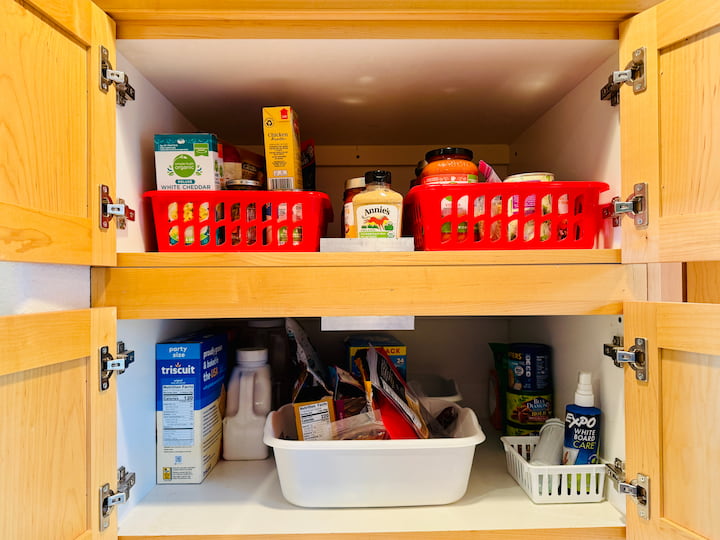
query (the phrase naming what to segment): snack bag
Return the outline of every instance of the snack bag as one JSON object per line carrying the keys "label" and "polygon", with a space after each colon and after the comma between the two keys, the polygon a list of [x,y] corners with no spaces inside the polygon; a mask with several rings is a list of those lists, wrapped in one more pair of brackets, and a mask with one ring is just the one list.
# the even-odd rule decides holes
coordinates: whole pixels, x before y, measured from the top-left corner
{"label": "snack bag", "polygon": [[428,438],[430,433],[422,414],[420,404],[414,393],[407,385],[385,352],[381,349],[375,349],[374,347],[367,351],[367,374],[375,390],[375,403],[380,411],[389,435],[391,439],[406,438]]}

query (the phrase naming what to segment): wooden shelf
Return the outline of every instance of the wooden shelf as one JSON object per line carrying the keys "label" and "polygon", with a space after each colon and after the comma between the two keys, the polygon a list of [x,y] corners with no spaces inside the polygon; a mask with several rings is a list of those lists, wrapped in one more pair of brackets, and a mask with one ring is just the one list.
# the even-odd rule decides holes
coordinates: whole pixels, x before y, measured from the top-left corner
{"label": "wooden shelf", "polygon": [[543,250],[536,251],[361,253],[303,253],[171,254],[167,253],[123,254],[118,256],[119,267],[92,269],[92,306],[97,307],[117,306],[119,319],[174,319],[288,316],[292,317],[391,315],[441,316],[496,315],[578,315],[622,313],[622,301],[645,300],[646,273],[644,265],[621,265],[619,250]]}
{"label": "wooden shelf", "polygon": [[[204,267],[249,266],[262,267],[273,266],[277,267],[338,266],[414,266],[433,265],[448,266],[471,265],[596,264],[620,264],[622,252],[618,249],[591,249],[569,250],[514,250],[453,251],[375,252],[328,252],[292,253],[270,252],[204,253],[118,253],[118,267],[176,267],[185,266]],[[371,264],[367,261],[371,257]]]}
{"label": "wooden shelf", "polygon": [[599,539],[624,538],[624,517],[609,503],[535,505],[506,471],[504,452],[497,437],[491,434],[490,438],[477,447],[467,492],[458,502],[449,505],[395,508],[317,509],[300,508],[289,503],[283,498],[273,459],[250,462],[220,462],[202,484],[157,486],[119,520],[119,535],[122,540],[158,538],[241,538],[247,536],[266,535],[270,538],[316,538],[322,534],[333,534],[333,538],[405,538],[438,538],[439,531],[444,531],[442,538],[472,539],[569,538],[592,538]]}

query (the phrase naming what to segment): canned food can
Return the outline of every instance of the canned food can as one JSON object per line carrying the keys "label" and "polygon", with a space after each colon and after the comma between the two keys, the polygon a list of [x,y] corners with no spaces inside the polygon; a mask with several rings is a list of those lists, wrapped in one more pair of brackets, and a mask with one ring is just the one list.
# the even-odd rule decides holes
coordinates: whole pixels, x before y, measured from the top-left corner
{"label": "canned food can", "polygon": [[505,430],[505,434],[511,436],[534,436],[539,434],[539,431],[542,426],[539,425],[533,426],[522,425],[511,422],[506,422]]}
{"label": "canned food can", "polygon": [[506,393],[506,420],[515,424],[523,426],[530,426],[534,425],[537,429],[549,419],[553,417],[553,396],[552,392],[515,392],[509,389]]}
{"label": "canned food can", "polygon": [[507,355],[507,365],[508,389],[520,392],[524,391],[533,392],[552,391],[552,373],[551,348],[547,345],[535,343],[511,343]]}

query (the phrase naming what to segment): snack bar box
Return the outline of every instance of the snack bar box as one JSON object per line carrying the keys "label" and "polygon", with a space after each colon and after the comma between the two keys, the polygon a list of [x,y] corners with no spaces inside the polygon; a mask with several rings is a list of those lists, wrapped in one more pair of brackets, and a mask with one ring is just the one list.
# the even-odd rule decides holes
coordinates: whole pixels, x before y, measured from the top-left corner
{"label": "snack bar box", "polygon": [[291,503],[303,507],[380,507],[437,505],[448,504],[459,500],[466,492],[476,445],[484,441],[485,437],[473,411],[441,399],[428,398],[422,401],[432,414],[436,415],[447,406],[458,407],[458,416],[453,438],[386,440],[348,440],[310,441],[287,440],[297,435],[292,406],[286,405],[268,415],[264,432],[264,443],[273,448],[283,496]]}

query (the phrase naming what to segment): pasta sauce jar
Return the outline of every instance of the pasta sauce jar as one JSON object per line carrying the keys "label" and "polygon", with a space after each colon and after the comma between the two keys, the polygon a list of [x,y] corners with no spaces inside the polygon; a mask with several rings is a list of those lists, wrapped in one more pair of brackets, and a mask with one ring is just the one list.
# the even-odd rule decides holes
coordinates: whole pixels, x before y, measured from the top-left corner
{"label": "pasta sauce jar", "polygon": [[420,178],[420,183],[424,185],[443,184],[462,184],[478,182],[478,167],[473,161],[473,152],[467,148],[444,147],[427,152],[425,158],[428,164],[423,168]]}
{"label": "pasta sauce jar", "polygon": [[345,184],[345,188],[343,196],[343,212],[341,215],[341,226],[343,237],[348,238],[357,238],[357,229],[354,218],[352,201],[355,195],[365,190],[365,178],[364,177],[357,177],[346,180]]}

